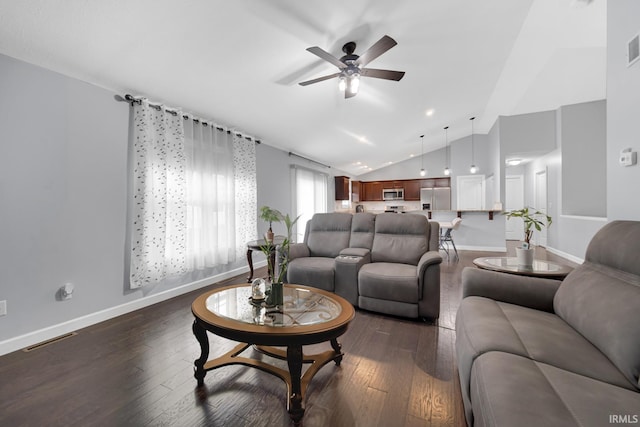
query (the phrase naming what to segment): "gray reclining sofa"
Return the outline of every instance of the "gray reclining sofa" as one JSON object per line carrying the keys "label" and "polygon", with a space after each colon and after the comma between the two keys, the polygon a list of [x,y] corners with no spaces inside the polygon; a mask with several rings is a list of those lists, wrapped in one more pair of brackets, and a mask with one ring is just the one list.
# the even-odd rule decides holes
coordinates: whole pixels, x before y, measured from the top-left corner
{"label": "gray reclining sofa", "polygon": [[290,245],[287,282],[311,286],[334,292],[360,308],[387,314],[415,318],[421,317],[435,319],[439,317],[440,297],[440,265],[442,259],[438,252],[439,225],[422,215],[410,215],[391,213],[374,214],[370,213],[325,213],[315,215],[307,224],[303,242]]}
{"label": "gray reclining sofa", "polygon": [[460,380],[468,426],[598,426],[640,423],[640,222],[615,221],[606,225],[594,236],[587,249],[585,261],[562,281],[512,275],[469,268],[462,272],[463,298],[456,317],[456,348]]}

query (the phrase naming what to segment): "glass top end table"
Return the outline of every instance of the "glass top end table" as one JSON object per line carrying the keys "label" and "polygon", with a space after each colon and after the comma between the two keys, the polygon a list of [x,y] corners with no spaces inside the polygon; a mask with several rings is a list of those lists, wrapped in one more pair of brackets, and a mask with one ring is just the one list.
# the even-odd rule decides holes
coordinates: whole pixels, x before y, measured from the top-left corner
{"label": "glass top end table", "polygon": [[513,257],[481,257],[473,260],[474,265],[480,268],[499,272],[536,277],[563,279],[574,269],[568,266],[545,260],[534,260],[533,265],[529,266],[518,265],[517,258]]}

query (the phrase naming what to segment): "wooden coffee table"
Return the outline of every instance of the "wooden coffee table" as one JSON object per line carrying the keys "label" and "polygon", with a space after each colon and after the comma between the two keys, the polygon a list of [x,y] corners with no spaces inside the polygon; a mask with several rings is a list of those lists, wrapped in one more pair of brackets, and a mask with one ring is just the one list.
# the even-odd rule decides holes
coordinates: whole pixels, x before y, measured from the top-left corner
{"label": "wooden coffee table", "polygon": [[[339,366],[343,356],[337,338],[345,332],[355,315],[354,307],[346,300],[332,293],[306,286],[285,284],[283,306],[267,307],[263,304],[255,304],[250,300],[251,286],[244,284],[238,284],[210,291],[199,296],[192,304],[192,312],[195,317],[193,332],[201,347],[201,356],[194,362],[197,387],[203,387],[206,372],[220,367],[235,364],[253,367],[277,376],[286,383],[288,395],[287,410],[294,423],[299,424],[304,414],[303,402],[307,386],[320,368],[332,360]],[[219,357],[209,360],[209,344],[207,331],[228,339],[240,342],[234,349]],[[239,356],[251,345],[258,351],[269,356],[287,361],[289,372],[260,360]],[[301,346],[326,342],[330,343],[332,349],[319,354],[305,355]],[[302,367],[304,363],[312,364],[302,376]],[[287,347],[285,351],[271,346]]]}
{"label": "wooden coffee table", "polygon": [[563,279],[574,269],[568,266],[544,260],[534,260],[533,265],[529,267],[518,265],[517,258],[513,257],[481,257],[473,260],[474,265],[480,268],[495,271],[526,276],[552,278],[557,279]]}

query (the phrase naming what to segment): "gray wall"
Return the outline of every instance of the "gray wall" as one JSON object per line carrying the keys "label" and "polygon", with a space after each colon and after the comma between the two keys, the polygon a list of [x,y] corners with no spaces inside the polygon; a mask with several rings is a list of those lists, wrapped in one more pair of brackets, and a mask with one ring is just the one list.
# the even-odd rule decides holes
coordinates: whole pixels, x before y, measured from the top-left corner
{"label": "gray wall", "polygon": [[[136,290],[128,289],[126,252],[127,226],[129,105],[114,100],[115,93],[0,54],[0,130],[2,137],[0,151],[0,300],[7,300],[8,315],[0,317],[0,355],[198,288],[247,270],[245,256],[241,257],[233,264],[191,274]],[[263,144],[256,146],[258,207],[268,204],[285,212],[291,212],[290,163],[324,171],[329,175],[328,209],[333,209],[333,174],[344,175],[342,171],[322,167]],[[55,296],[64,283],[74,283],[75,291],[72,300],[60,301]],[[266,231],[267,225],[258,219],[257,237]],[[257,252],[253,257],[258,264],[264,257]]]}
{"label": "gray wall", "polygon": [[[507,158],[516,157],[538,157],[546,154],[556,148],[556,115],[555,111],[541,112],[511,116],[501,116],[498,118],[499,134],[500,158],[499,162],[501,166],[504,165]],[[504,187],[500,188],[500,200],[505,200]],[[501,167],[502,171],[501,182],[504,182],[504,167]]]}
{"label": "gray wall", "polygon": [[638,185],[640,181],[640,166],[622,167],[617,163],[621,150],[631,148],[635,151],[640,150],[640,60],[630,67],[626,67],[626,50],[627,42],[640,31],[640,0],[612,0],[607,3],[607,42],[608,46],[607,53],[607,215],[610,220],[621,219],[640,220],[640,197],[638,197]]}
{"label": "gray wall", "polygon": [[[129,301],[137,295],[123,293],[127,192],[128,106],[114,101],[113,94],[88,84],[0,55],[0,127],[3,141],[0,145],[0,199],[3,205],[0,223],[0,299],[7,300],[8,316],[0,318],[0,341]],[[76,290],[72,301],[56,302],[56,291],[67,282],[74,283]]]}
{"label": "gray wall", "polygon": [[606,162],[602,160],[606,158],[606,100],[590,102],[561,107],[558,112],[558,121],[560,132],[559,146],[561,147],[562,171],[562,214],[566,215],[606,217]]}
{"label": "gray wall", "polygon": [[[314,162],[295,156],[291,156],[286,152],[264,144],[258,144],[256,148],[258,192],[257,197],[257,208],[266,205],[279,210],[284,214],[288,213],[292,215],[293,209],[291,196],[293,189],[291,179],[291,165],[295,165],[326,174],[328,178],[327,209],[330,212],[334,210],[335,188],[334,176],[349,176],[346,172],[330,167],[324,167]],[[269,226],[258,217],[258,235],[263,236]],[[273,224],[273,231],[277,234],[286,234],[286,226],[282,223]]]}

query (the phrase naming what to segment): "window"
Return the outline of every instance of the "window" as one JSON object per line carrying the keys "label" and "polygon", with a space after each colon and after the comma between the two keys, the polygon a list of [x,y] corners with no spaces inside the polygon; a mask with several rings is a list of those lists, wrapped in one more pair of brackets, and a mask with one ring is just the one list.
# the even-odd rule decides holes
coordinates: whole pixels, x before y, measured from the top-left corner
{"label": "window", "polygon": [[294,192],[293,209],[294,213],[294,217],[301,216],[296,225],[296,241],[300,242],[303,240],[307,222],[312,218],[313,214],[327,212],[327,189],[328,175],[323,173],[293,165],[292,168],[292,177]]}

